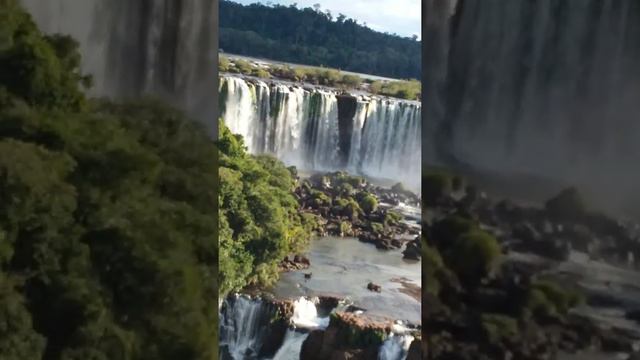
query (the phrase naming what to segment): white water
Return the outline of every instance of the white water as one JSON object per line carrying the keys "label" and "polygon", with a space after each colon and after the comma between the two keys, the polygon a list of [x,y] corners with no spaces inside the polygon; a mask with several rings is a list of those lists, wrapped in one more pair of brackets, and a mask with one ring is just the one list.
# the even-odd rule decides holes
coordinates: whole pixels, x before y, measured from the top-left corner
{"label": "white water", "polygon": [[273,360],[300,360],[300,354],[303,342],[305,341],[309,334],[297,332],[293,330],[288,330],[283,344],[276,354],[273,358]]}
{"label": "white water", "polygon": [[301,296],[298,300],[294,301],[294,313],[291,319],[291,321],[296,327],[308,329],[325,328],[329,325],[329,317],[322,318],[318,316],[317,308],[315,303]]}
{"label": "white water", "polygon": [[406,359],[408,352],[410,346],[414,339],[414,337],[409,335],[397,335],[392,333],[386,341],[383,344],[380,349],[378,357],[379,360],[402,360]]}
{"label": "white water", "polygon": [[276,83],[268,84],[262,81],[253,79],[249,80],[234,76],[222,76],[220,85],[222,117],[231,131],[244,137],[246,146],[251,153],[268,153],[276,156],[287,163],[305,170],[347,170],[369,176],[397,180],[415,190],[419,188],[421,156],[421,107],[420,103],[361,96],[342,101],[355,101],[355,113],[352,118],[340,116],[338,94],[333,91],[315,88],[306,89],[294,84]]}
{"label": "white water", "polygon": [[[252,299],[241,295],[225,300],[220,315],[220,336],[221,358],[225,360],[266,359],[260,353],[265,341],[265,336],[272,332],[271,323],[275,310],[260,299]],[[314,301],[301,297],[294,301],[294,311],[290,322],[293,327],[288,330],[281,346],[274,356],[273,360],[299,359],[302,344],[308,335],[308,331],[315,329],[325,329],[329,324],[329,317],[320,318]]]}
{"label": "white water", "polygon": [[225,301],[223,312],[220,317],[220,346],[228,348],[228,353],[231,359],[235,360],[252,359],[256,359],[262,345],[263,337],[268,329],[267,325],[270,315],[262,300],[255,300],[242,296],[238,296],[232,304],[229,300]]}

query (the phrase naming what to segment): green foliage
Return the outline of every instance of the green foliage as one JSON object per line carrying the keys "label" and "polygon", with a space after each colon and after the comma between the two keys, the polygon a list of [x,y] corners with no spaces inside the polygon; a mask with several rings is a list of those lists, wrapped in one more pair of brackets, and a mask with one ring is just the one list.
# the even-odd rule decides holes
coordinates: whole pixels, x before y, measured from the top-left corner
{"label": "green foliage", "polygon": [[2,1],[0,5],[0,103],[0,287],[0,352],[2,359],[212,359],[219,353],[211,339],[217,337],[216,310],[218,261],[215,189],[218,183],[214,163],[216,148],[203,129],[179,112],[159,103],[149,101],[121,104],[86,100],[81,89],[88,80],[77,72],[80,61],[75,41],[61,36],[44,37],[14,1]]}
{"label": "green foliage", "polygon": [[438,272],[442,270],[444,266],[442,258],[437,250],[427,244],[426,238],[423,234],[422,241],[422,256],[423,266],[424,282],[426,285],[426,291],[432,294],[437,295],[440,289],[440,284],[437,276]]}
{"label": "green foliage", "polygon": [[473,230],[462,235],[456,242],[451,255],[448,260],[449,267],[457,274],[460,280],[471,286],[477,285],[483,278],[492,273],[497,269],[501,255],[501,249],[497,241],[492,235],[480,230]]}
{"label": "green foliage", "polygon": [[340,234],[341,232],[342,236],[348,236],[351,234],[352,228],[351,224],[350,222],[342,221],[339,226]]}
{"label": "green foliage", "polygon": [[481,314],[481,324],[484,337],[491,343],[497,343],[506,340],[515,338],[519,333],[518,323],[516,319],[502,314]]}
{"label": "green foliage", "polygon": [[424,199],[427,204],[432,203],[430,204],[436,203],[452,191],[452,180],[450,175],[440,172],[435,173],[431,173],[423,176],[422,181],[422,194]]}
{"label": "green foliage", "polygon": [[529,290],[524,310],[529,313],[539,317],[555,317],[565,315],[572,308],[584,303],[584,296],[580,292],[570,289],[565,289],[555,282],[547,280],[539,280],[532,284]]}
{"label": "green foliage", "polygon": [[572,187],[564,190],[554,197],[546,202],[545,208],[550,215],[560,220],[574,221],[580,219],[586,215],[586,208],[584,200],[576,188]]}
{"label": "green foliage", "polygon": [[360,199],[359,204],[360,208],[367,214],[370,214],[376,210],[378,206],[378,202],[376,197],[375,196],[371,194],[367,194]]}
{"label": "green foliage", "polygon": [[224,56],[219,56],[218,63],[218,68],[219,72],[229,72],[231,68],[231,64],[228,58]]}
{"label": "green foliage", "polygon": [[421,82],[417,80],[406,80],[401,81],[374,81],[369,86],[369,91],[374,94],[410,100],[419,100],[421,97]]}
{"label": "green foliage", "polygon": [[49,37],[42,36],[29,15],[20,8],[14,0],[5,0],[0,6],[0,10],[5,21],[0,22],[0,70],[0,85],[14,95],[33,105],[49,108],[61,109],[65,108],[80,109],[85,105],[85,99],[79,85],[90,85],[89,78],[79,73],[80,60],[77,42],[68,37],[57,35]]}
{"label": "green foliage", "polygon": [[312,190],[311,193],[312,198],[315,205],[317,207],[329,206],[331,204],[331,200],[328,195],[327,195],[321,191],[317,190]]}
{"label": "green foliage", "polygon": [[[297,202],[292,194],[295,182],[289,169],[280,162],[269,156],[253,156],[246,154],[240,137],[232,134],[221,120],[219,145],[220,153],[220,191],[219,195],[220,211],[220,294],[224,295],[231,291],[236,291],[249,284],[269,285],[277,280],[277,263],[288,254],[302,250],[309,238],[309,228],[317,227],[317,220],[307,216],[301,217],[297,211]],[[314,199],[328,205],[331,201],[323,192],[313,192]]]}
{"label": "green foliage", "polygon": [[7,278],[4,274],[0,273],[0,354],[2,354],[2,359],[11,360],[36,359],[42,359],[45,348],[45,338],[34,330],[31,315],[25,303],[24,298],[16,288],[16,281]]}
{"label": "green foliage", "polygon": [[460,236],[476,228],[476,224],[472,221],[458,215],[451,215],[435,223],[432,229],[432,235],[430,239],[437,247],[441,252],[448,253],[455,245]]}
{"label": "green foliage", "polygon": [[255,4],[246,6],[230,1],[221,1],[219,5],[220,17],[219,40],[221,48],[230,53],[316,66],[324,66],[351,71],[403,79],[410,78],[421,79],[421,43],[412,38],[377,32],[350,19],[345,18],[335,22],[329,14],[310,8],[299,9],[293,6]]}
{"label": "green foliage", "polygon": [[376,233],[374,234],[379,234],[383,232],[384,230],[384,225],[381,223],[375,222],[371,222],[369,225],[370,228],[372,232]]}
{"label": "green foliage", "polygon": [[387,225],[393,225],[397,224],[403,219],[402,215],[396,212],[392,211],[387,211],[384,216],[384,224]]}

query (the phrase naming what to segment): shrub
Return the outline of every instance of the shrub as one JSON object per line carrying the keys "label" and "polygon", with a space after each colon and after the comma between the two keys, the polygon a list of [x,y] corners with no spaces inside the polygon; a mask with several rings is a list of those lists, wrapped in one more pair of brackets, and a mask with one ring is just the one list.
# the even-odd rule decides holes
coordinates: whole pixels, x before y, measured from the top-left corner
{"label": "shrub", "polygon": [[479,230],[473,230],[461,236],[456,242],[449,258],[448,262],[453,271],[457,274],[461,281],[472,287],[478,285],[481,280],[495,271],[498,267],[501,255],[501,249],[496,239],[489,233]]}
{"label": "shrub", "polygon": [[402,215],[396,212],[390,211],[385,212],[384,223],[386,225],[394,225],[398,223],[403,219]]}
{"label": "shrub", "polygon": [[370,230],[377,234],[382,233],[384,230],[384,225],[380,223],[376,222],[372,222],[369,224]]}
{"label": "shrub", "polygon": [[218,68],[220,72],[227,72],[230,70],[231,64],[228,58],[223,56],[221,56],[219,57]]}
{"label": "shrub", "polygon": [[495,343],[514,338],[519,334],[519,330],[517,320],[508,316],[500,314],[481,314],[481,325],[485,338],[491,343]]}
{"label": "shrub", "polygon": [[348,236],[351,234],[352,228],[351,223],[349,222],[343,221],[342,223],[341,221],[339,228],[342,237],[343,236]]}
{"label": "shrub", "polygon": [[476,227],[475,223],[473,221],[458,215],[452,215],[435,223],[432,228],[430,240],[439,248],[441,252],[445,252],[449,249],[454,246],[459,237],[463,234],[469,232]]}
{"label": "shrub", "polygon": [[360,207],[365,213],[370,214],[376,210],[378,206],[378,202],[375,196],[370,194],[368,194],[361,199],[359,203]]}
{"label": "shrub", "polygon": [[445,196],[449,194],[452,190],[452,183],[451,178],[449,175],[441,173],[432,173],[424,176],[422,180],[422,192],[424,200],[429,204],[433,204],[437,203]]}
{"label": "shrub", "polygon": [[270,76],[269,72],[263,69],[256,69],[253,71],[253,75],[257,77],[267,79],[265,78],[270,78]]}
{"label": "shrub", "polygon": [[586,208],[582,197],[576,188],[572,187],[564,190],[554,197],[545,203],[545,208],[549,215],[558,220],[575,221],[581,219],[586,213]]}
{"label": "shrub", "polygon": [[542,294],[547,301],[552,307],[555,313],[562,315],[566,314],[570,309],[584,303],[584,298],[582,294],[571,289],[564,289],[557,283],[547,280],[540,280],[531,285],[532,300],[534,305],[539,303],[540,294]]}

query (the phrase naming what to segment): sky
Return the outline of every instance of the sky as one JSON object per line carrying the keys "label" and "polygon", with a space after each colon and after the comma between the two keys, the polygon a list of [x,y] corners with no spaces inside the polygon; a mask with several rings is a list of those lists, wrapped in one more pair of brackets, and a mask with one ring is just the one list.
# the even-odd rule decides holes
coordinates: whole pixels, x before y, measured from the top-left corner
{"label": "sky", "polygon": [[300,7],[312,7],[316,3],[320,4],[322,11],[330,10],[334,18],[340,13],[356,20],[361,24],[366,22],[367,26],[377,31],[393,33],[400,35],[409,37],[415,34],[420,38],[421,32],[421,0],[269,0],[232,0],[244,4],[249,4],[258,2],[265,3],[270,2],[276,4],[289,5],[295,3]]}

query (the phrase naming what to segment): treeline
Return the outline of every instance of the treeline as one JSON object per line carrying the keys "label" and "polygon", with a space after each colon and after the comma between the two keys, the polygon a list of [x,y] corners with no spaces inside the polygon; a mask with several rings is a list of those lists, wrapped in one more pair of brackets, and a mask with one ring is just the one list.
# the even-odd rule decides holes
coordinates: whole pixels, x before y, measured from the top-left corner
{"label": "treeline", "polygon": [[277,60],[316,66],[324,66],[344,70],[402,79],[421,79],[421,44],[417,39],[377,32],[341,14],[335,16],[328,11],[324,12],[317,8],[308,8],[300,9],[295,6],[253,4],[246,6],[230,1],[220,1],[220,27],[219,34],[220,48],[227,52],[242,55],[262,57]]}
{"label": "treeline", "polygon": [[67,37],[42,35],[26,12],[13,0],[5,0],[0,3],[0,355],[3,360],[45,359],[49,360],[166,359],[216,359],[217,265],[215,145],[202,129],[179,112],[161,104],[148,101],[122,104],[85,98],[83,85],[90,85],[90,79],[80,73],[78,43]]}

